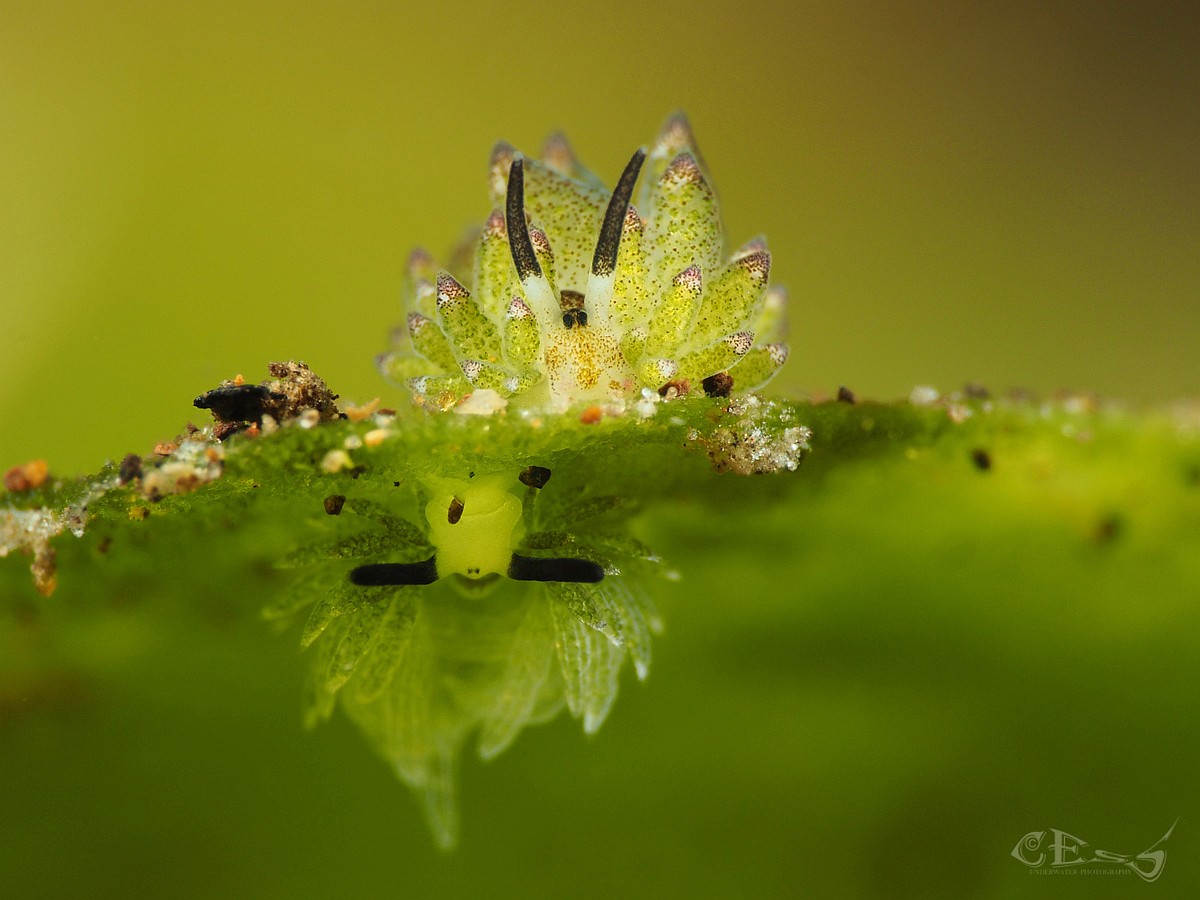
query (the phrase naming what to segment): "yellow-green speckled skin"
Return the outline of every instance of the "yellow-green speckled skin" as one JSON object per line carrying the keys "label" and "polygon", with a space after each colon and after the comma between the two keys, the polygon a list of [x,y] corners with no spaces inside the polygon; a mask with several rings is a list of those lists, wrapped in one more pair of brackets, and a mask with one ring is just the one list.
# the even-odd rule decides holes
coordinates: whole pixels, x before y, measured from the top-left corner
{"label": "yellow-green speckled skin", "polygon": [[[764,239],[757,238],[728,254],[716,196],[685,117],[671,116],[645,158],[634,202],[626,208],[614,266],[593,274],[593,259],[611,193],[579,162],[561,134],[548,139],[541,160],[525,158],[503,141],[494,148],[488,172],[492,212],[470,242],[450,255],[453,277],[421,250],[411,256],[403,290],[409,328],[380,360],[384,374],[413,391],[415,400],[433,409],[452,410],[474,390],[486,388],[519,405],[561,412],[574,406],[635,398],[644,390],[662,390],[668,380],[685,393],[719,372],[729,373],[736,393],[764,386],[785,360],[786,292],[768,286],[771,258]],[[510,250],[505,213],[509,173],[516,158],[522,158],[525,210],[531,244],[541,271],[518,276]],[[562,314],[580,303],[572,294],[583,295],[582,316]]]}

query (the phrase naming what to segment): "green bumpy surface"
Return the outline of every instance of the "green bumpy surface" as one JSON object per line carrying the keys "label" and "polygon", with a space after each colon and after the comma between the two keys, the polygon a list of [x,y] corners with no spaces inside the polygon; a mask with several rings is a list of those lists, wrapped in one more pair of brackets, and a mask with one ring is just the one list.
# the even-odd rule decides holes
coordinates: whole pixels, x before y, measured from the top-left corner
{"label": "green bumpy surface", "polygon": [[[564,706],[591,732],[610,711],[626,655],[644,677],[657,616],[651,597],[690,595],[677,617],[735,631],[758,626],[741,618],[756,596],[776,595],[803,603],[858,576],[881,612],[920,588],[896,549],[927,540],[949,571],[981,572],[978,594],[963,603],[1042,604],[1020,587],[1033,573],[1005,570],[1006,553],[1029,542],[1074,547],[1036,578],[1068,596],[1076,582],[1096,589],[1095,571],[1110,571],[1112,598],[1090,597],[1121,622],[1186,610],[1177,604],[1200,583],[1200,452],[1193,412],[1155,417],[1066,406],[963,400],[924,406],[692,398],[654,404],[646,419],[633,414],[588,424],[576,417],[430,415],[420,412],[305,428],[293,424],[261,437],[236,436],[222,446],[218,477],[193,489],[151,501],[136,483],[116,487],[111,468],[92,479],[52,482],[33,492],[0,495],[9,558],[0,564],[3,604],[1,672],[8,683],[36,682],[50,655],[21,636],[45,616],[62,632],[49,646],[109,627],[90,611],[150,608],[165,617],[204,615],[216,621],[256,614],[298,628],[309,661],[304,716],[310,725],[330,716],[338,700],[400,777],[419,791],[438,840],[449,846],[458,832],[453,778],[460,750],[473,737],[485,759],[498,754],[529,724],[548,720]],[[429,555],[428,485],[440,479],[512,478],[526,466],[546,466],[553,478],[527,505],[516,548],[527,555],[576,556],[600,561],[608,574],[600,585],[526,585],[502,579],[487,591],[458,590],[447,579],[426,587],[355,588],[346,574],[362,562],[413,561]],[[82,538],[63,532],[48,543],[57,550],[58,591],[45,600],[36,595],[11,524],[36,508],[82,527]],[[109,665],[102,640],[83,667]],[[337,516],[326,511],[329,497],[348,498]],[[891,559],[895,584],[875,562]],[[895,506],[911,511],[900,533]],[[819,562],[804,554],[808,546],[824,548]]]}

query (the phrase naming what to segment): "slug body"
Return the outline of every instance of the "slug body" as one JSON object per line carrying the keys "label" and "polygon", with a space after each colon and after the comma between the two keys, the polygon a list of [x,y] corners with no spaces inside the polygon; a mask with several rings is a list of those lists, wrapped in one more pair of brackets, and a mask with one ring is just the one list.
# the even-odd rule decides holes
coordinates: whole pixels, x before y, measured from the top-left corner
{"label": "slug body", "polygon": [[[454,574],[466,579],[478,580],[507,573],[514,550],[524,533],[522,499],[508,488],[518,483],[510,476],[492,475],[463,480],[438,479],[428,484],[431,497],[425,508],[430,540],[436,550],[435,560],[439,579]],[[450,510],[460,510],[453,516]]]}
{"label": "slug body", "polygon": [[418,404],[441,411],[456,407],[475,391],[492,391],[497,400],[540,411],[562,412],[572,407],[641,397],[643,391],[687,384],[697,390],[716,375],[727,390],[752,391],[769,382],[788,357],[782,340],[786,294],[768,286],[771,258],[764,239],[755,238],[729,253],[713,190],[686,119],[679,115],[669,119],[654,146],[633,153],[611,193],[579,163],[562,137],[551,139],[541,160],[524,156],[503,141],[494,148],[489,169],[492,212],[478,235],[451,255],[452,265],[442,269],[421,249],[410,256],[405,294],[406,328],[398,331],[395,349],[377,358],[384,375],[411,390]]}

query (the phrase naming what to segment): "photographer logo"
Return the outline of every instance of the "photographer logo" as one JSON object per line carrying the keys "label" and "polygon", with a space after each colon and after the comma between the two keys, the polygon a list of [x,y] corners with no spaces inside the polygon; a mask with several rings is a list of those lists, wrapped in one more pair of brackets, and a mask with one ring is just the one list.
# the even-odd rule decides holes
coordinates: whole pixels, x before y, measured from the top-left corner
{"label": "photographer logo", "polygon": [[1114,852],[1096,848],[1083,839],[1058,829],[1029,832],[1021,838],[1013,848],[1011,855],[1030,869],[1031,874],[1067,874],[1090,875],[1104,874],[1123,875],[1134,874],[1147,882],[1154,882],[1162,872],[1167,856],[1164,846],[1174,829],[1177,819],[1162,837],[1146,849],[1136,854]]}

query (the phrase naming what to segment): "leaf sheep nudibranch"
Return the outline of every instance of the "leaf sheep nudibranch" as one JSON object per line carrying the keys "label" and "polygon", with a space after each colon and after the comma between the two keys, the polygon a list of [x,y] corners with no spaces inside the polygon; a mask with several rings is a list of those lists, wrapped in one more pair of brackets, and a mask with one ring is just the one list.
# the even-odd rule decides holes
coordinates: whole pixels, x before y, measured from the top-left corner
{"label": "leaf sheep nudibranch", "polygon": [[[474,390],[488,389],[523,406],[551,410],[621,398],[673,384],[679,393],[718,383],[722,392],[749,392],[765,385],[786,361],[788,350],[782,339],[786,294],[768,286],[771,259],[764,240],[758,237],[727,256],[715,193],[703,169],[687,119],[678,114],[668,120],[651,151],[636,150],[610,194],[577,160],[562,136],[548,140],[541,161],[526,158],[502,141],[493,151],[490,168],[492,210],[474,246],[471,272],[440,270],[424,250],[410,256],[405,293],[406,324],[395,349],[379,358],[385,376],[408,387],[418,402],[435,409],[453,408]],[[641,175],[637,206],[631,203]],[[453,257],[470,259],[469,248]]]}
{"label": "leaf sheep nudibranch", "polygon": [[[522,414],[490,420],[409,413],[404,433],[425,440],[389,463],[382,494],[370,495],[375,478],[366,466],[333,509],[350,513],[331,524],[327,496],[320,505],[333,539],[298,549],[283,564],[309,569],[272,619],[315,600],[300,642],[312,647],[305,720],[314,725],[340,704],[402,780],[418,792],[438,843],[450,848],[458,832],[454,771],[462,748],[475,734],[484,759],[503,751],[525,726],[549,720],[564,708],[592,734],[612,709],[626,658],[640,680],[649,672],[651,636],[660,624],[647,588],[667,573],[657,556],[628,533],[642,501],[670,483],[655,454],[705,454],[715,469],[746,474],[795,469],[809,433],[750,392],[766,383],[785,362],[783,291],[768,288],[771,256],[760,238],[727,255],[715,197],[685,118],[674,116],[651,149],[634,151],[611,193],[578,163],[563,137],[550,138],[541,161],[527,159],[502,142],[493,152],[489,177],[493,210],[471,246],[446,271],[419,249],[408,262],[404,326],[395,349],[379,359],[385,375],[411,389],[417,407],[486,415],[513,404]],[[695,395],[651,427],[657,405],[690,393]],[[571,448],[603,416],[613,421]]]}

